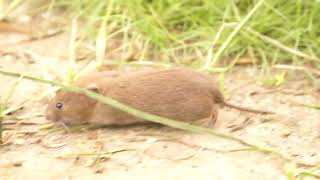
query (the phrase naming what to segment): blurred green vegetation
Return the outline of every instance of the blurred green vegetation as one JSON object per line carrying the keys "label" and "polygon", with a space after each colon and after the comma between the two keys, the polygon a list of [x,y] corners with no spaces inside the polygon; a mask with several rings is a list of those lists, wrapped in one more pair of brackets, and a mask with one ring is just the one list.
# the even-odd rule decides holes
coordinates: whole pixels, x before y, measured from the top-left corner
{"label": "blurred green vegetation", "polygon": [[[85,33],[83,37],[99,38],[106,39],[120,34],[126,41],[121,42],[128,43],[134,39],[140,43],[143,51],[148,53],[142,55],[141,59],[151,57],[157,54],[170,60],[183,57],[181,54],[191,57],[199,62],[204,62],[211,50],[215,54],[230,34],[259,1],[255,0],[157,0],[53,0],[47,2],[46,8],[62,8],[68,12],[71,18],[76,18],[84,22]],[[224,51],[221,58],[227,59],[227,63],[232,63],[232,58],[246,56],[259,61],[266,66],[278,63],[288,63],[301,64],[313,62],[319,67],[320,41],[320,22],[317,15],[320,10],[320,1],[314,0],[303,1],[299,0],[265,0],[262,5],[252,16],[245,25],[235,36]]]}

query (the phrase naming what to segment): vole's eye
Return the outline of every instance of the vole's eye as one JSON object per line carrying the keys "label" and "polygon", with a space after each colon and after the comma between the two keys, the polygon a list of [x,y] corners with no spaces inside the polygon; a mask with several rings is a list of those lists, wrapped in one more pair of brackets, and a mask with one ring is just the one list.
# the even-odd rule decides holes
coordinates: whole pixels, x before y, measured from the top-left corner
{"label": "vole's eye", "polygon": [[59,110],[60,109],[63,107],[63,104],[61,103],[57,103],[56,106]]}

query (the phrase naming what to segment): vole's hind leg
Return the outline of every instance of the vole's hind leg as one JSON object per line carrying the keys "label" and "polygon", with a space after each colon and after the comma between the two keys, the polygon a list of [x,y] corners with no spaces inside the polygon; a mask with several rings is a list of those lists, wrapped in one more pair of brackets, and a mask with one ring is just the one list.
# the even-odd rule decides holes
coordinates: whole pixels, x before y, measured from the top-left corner
{"label": "vole's hind leg", "polygon": [[208,123],[208,126],[211,128],[213,128],[217,120],[218,114],[218,108],[215,104],[212,109],[211,116],[210,114],[210,119]]}
{"label": "vole's hind leg", "polygon": [[197,121],[198,123],[199,124],[207,126],[205,127],[213,128],[217,120],[218,114],[218,107],[215,105],[214,105],[211,111],[209,116],[205,118],[201,119]]}

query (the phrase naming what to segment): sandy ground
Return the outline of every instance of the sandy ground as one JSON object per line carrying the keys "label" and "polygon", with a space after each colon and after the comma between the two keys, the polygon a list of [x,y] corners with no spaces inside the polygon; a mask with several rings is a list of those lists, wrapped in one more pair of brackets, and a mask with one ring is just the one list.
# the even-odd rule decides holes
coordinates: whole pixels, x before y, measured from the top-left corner
{"label": "sandy ground", "polygon": [[[212,136],[187,132],[153,124],[119,127],[109,127],[97,129],[82,128],[75,130],[53,125],[43,117],[47,99],[54,88],[49,86],[20,79],[9,105],[10,108],[25,107],[5,118],[4,145],[0,146],[0,179],[77,179],[169,179],[234,180],[257,179],[261,180],[282,179],[287,179],[287,173],[290,169],[296,175],[300,170],[295,170],[292,163],[285,163],[277,158],[254,151],[239,151],[245,147],[238,143]],[[308,164],[315,164],[320,161],[320,111],[303,106],[298,106],[297,103],[314,104],[319,103],[320,92],[311,86],[307,78],[300,72],[289,72],[285,83],[279,88],[268,89],[259,83],[259,76],[260,70],[251,66],[247,67],[235,67],[232,72],[225,74],[226,97],[232,102],[245,106],[274,111],[276,115],[266,116],[246,113],[227,108],[221,109],[215,130],[243,139],[258,146],[271,148],[297,162]],[[11,51],[14,55],[2,55],[0,62],[0,67],[7,70],[20,72],[48,78],[61,77],[67,70],[67,58],[68,40],[65,33],[51,38],[9,47],[1,45],[1,51]],[[2,101],[17,79],[0,75],[0,95]],[[8,35],[2,35],[1,39],[8,39]],[[80,65],[86,64],[86,61],[80,61]],[[320,173],[319,168],[315,173]],[[309,177],[304,179],[314,179]]]}

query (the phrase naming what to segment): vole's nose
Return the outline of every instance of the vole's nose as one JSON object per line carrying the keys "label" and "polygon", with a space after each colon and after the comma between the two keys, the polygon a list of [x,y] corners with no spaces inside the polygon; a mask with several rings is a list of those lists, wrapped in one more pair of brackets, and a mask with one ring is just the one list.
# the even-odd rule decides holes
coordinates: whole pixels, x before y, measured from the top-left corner
{"label": "vole's nose", "polygon": [[58,121],[57,113],[56,113],[50,109],[49,105],[48,104],[45,114],[45,118],[50,121],[54,121],[54,122]]}

